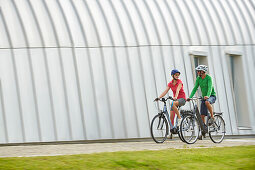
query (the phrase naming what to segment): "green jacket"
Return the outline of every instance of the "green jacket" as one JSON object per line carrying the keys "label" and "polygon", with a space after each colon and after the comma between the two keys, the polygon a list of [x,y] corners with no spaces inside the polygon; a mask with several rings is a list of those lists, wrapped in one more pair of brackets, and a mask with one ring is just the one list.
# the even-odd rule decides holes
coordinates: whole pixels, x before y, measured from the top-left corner
{"label": "green jacket", "polygon": [[215,93],[213,85],[211,76],[207,74],[205,78],[203,80],[199,75],[196,80],[195,85],[189,97],[190,98],[192,98],[196,92],[199,86],[200,86],[202,93],[203,98],[204,96],[208,96],[209,97],[213,95],[214,96],[216,96],[216,93]]}

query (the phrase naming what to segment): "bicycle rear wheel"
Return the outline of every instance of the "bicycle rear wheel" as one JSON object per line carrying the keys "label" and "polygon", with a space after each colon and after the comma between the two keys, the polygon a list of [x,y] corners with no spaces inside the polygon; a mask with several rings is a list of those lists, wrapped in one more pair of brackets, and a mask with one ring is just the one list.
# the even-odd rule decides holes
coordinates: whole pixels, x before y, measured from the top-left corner
{"label": "bicycle rear wheel", "polygon": [[209,136],[211,140],[215,143],[221,143],[223,140],[226,132],[225,131],[225,123],[222,117],[218,115],[215,115],[214,118],[215,118],[215,122],[207,128],[209,128]]}
{"label": "bicycle rear wheel", "polygon": [[151,135],[153,140],[157,143],[163,143],[166,139],[169,132],[168,124],[166,119],[164,115],[163,114],[160,114],[156,115],[153,119],[151,123]]}
{"label": "bicycle rear wheel", "polygon": [[193,144],[197,141],[199,134],[199,127],[198,122],[196,117],[191,115],[187,115],[189,116],[185,116],[182,121],[180,127],[180,133],[184,142],[186,142],[188,144]]}

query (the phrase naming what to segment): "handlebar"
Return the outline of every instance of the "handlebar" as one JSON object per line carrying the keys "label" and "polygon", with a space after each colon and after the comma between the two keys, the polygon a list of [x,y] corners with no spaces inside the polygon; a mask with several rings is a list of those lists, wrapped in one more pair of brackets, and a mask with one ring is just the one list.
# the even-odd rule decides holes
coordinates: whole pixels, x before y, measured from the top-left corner
{"label": "handlebar", "polygon": [[166,98],[162,98],[157,101],[165,102],[164,103],[168,100],[171,100],[176,101],[170,96]]}

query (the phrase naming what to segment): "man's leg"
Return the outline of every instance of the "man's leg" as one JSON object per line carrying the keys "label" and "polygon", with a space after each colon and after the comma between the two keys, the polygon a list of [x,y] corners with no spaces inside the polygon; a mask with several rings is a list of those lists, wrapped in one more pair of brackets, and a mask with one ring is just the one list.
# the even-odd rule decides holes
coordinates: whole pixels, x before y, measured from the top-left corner
{"label": "man's leg", "polygon": [[209,111],[212,119],[214,119],[213,112],[213,108],[209,101],[206,101],[205,103],[207,108]]}
{"label": "man's leg", "polygon": [[212,119],[214,120],[213,109],[212,104],[215,103],[216,99],[216,97],[214,96],[210,96],[209,99],[208,98],[206,102],[205,100],[205,104],[210,113]]}
{"label": "man's leg", "polygon": [[205,123],[205,116],[207,116],[208,111],[204,100],[203,102],[202,100],[201,105],[200,111],[201,117],[203,122]]}

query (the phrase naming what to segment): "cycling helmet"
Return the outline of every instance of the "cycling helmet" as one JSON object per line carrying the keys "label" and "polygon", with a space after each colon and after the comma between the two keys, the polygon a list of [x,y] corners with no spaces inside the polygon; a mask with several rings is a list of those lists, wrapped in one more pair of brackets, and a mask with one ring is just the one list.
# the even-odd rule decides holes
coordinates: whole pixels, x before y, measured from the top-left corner
{"label": "cycling helmet", "polygon": [[171,71],[171,75],[173,75],[177,73],[181,74],[179,73],[181,72],[176,69],[174,69]]}
{"label": "cycling helmet", "polygon": [[202,71],[207,72],[208,71],[208,67],[205,65],[200,65],[196,67],[195,70],[198,71]]}

